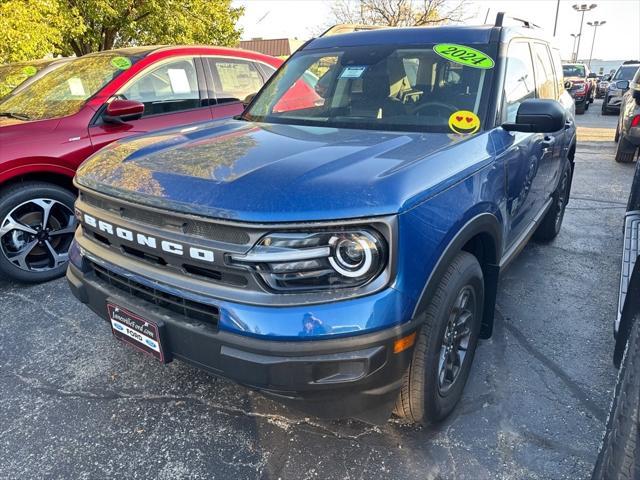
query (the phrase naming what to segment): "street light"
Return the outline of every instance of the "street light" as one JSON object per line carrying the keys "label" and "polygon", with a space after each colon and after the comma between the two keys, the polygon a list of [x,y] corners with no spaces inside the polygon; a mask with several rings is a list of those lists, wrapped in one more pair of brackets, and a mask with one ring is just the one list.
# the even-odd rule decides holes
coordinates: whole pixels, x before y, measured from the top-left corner
{"label": "street light", "polygon": [[593,22],[587,22],[588,25],[594,27],[594,31],[592,43],[591,51],[588,64],[589,70],[591,67],[591,62],[593,54],[593,50],[595,42],[596,33],[597,31],[597,27],[604,25],[607,21],[595,21]]}
{"label": "street light", "polygon": [[573,43],[571,59],[572,62],[576,62],[577,61],[577,57],[575,52],[576,42],[580,35],[579,33],[577,34],[572,33],[570,34],[573,38]]}
{"label": "street light", "polygon": [[597,4],[575,4],[571,7],[575,10],[582,13],[581,18],[579,34],[578,42],[576,52],[576,62],[580,54],[579,53],[580,43],[584,18],[585,12],[589,11],[597,7]]}

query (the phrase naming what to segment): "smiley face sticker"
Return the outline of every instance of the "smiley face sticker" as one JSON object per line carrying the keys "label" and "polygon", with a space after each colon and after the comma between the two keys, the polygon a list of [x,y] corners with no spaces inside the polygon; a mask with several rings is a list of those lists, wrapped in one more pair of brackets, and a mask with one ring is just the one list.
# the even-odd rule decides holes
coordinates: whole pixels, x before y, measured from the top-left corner
{"label": "smiley face sticker", "polygon": [[480,119],[475,113],[465,110],[460,110],[453,113],[449,118],[448,123],[449,127],[454,133],[461,134],[472,134],[477,132],[480,127]]}

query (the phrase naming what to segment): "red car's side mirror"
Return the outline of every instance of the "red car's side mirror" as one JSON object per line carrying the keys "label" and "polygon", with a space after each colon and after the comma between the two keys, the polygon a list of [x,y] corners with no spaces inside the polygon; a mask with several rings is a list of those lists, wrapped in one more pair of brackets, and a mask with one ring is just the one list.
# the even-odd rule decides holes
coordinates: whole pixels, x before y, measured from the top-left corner
{"label": "red car's side mirror", "polygon": [[131,100],[116,99],[108,104],[104,115],[103,116],[103,120],[108,123],[123,123],[127,121],[135,120],[141,118],[144,112],[144,104],[138,101]]}

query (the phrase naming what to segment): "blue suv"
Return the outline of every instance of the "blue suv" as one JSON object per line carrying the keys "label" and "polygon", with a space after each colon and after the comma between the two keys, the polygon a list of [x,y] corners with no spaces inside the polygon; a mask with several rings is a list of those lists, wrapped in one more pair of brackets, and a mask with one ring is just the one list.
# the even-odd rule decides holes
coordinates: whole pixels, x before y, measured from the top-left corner
{"label": "blue suv", "polygon": [[66,277],[75,296],[108,322],[114,336],[161,361],[183,360],[320,416],[353,417],[379,423],[393,411],[413,422],[438,422],[452,411],[462,394],[479,338],[491,336],[498,276],[532,236],[548,242],[559,233],[570,190],[576,141],[573,101],[565,91],[559,54],[535,27],[502,27],[502,14],[494,26],[380,29],[320,37],[305,44],[279,69],[237,118],[158,132],[115,142],[89,158],[79,169],[75,180],[79,193],[75,214],[79,220]]}

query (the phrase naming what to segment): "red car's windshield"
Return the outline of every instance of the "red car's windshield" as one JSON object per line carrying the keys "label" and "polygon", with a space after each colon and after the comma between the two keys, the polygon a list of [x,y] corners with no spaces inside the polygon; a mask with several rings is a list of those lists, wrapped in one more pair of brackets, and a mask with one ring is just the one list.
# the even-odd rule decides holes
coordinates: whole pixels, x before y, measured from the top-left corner
{"label": "red car's windshield", "polygon": [[39,120],[62,117],[76,113],[81,109],[85,102],[99,91],[109,82],[131,66],[137,58],[123,56],[115,53],[87,56],[73,60],[50,72],[15,94],[0,101],[0,115],[10,116],[24,120]]}

